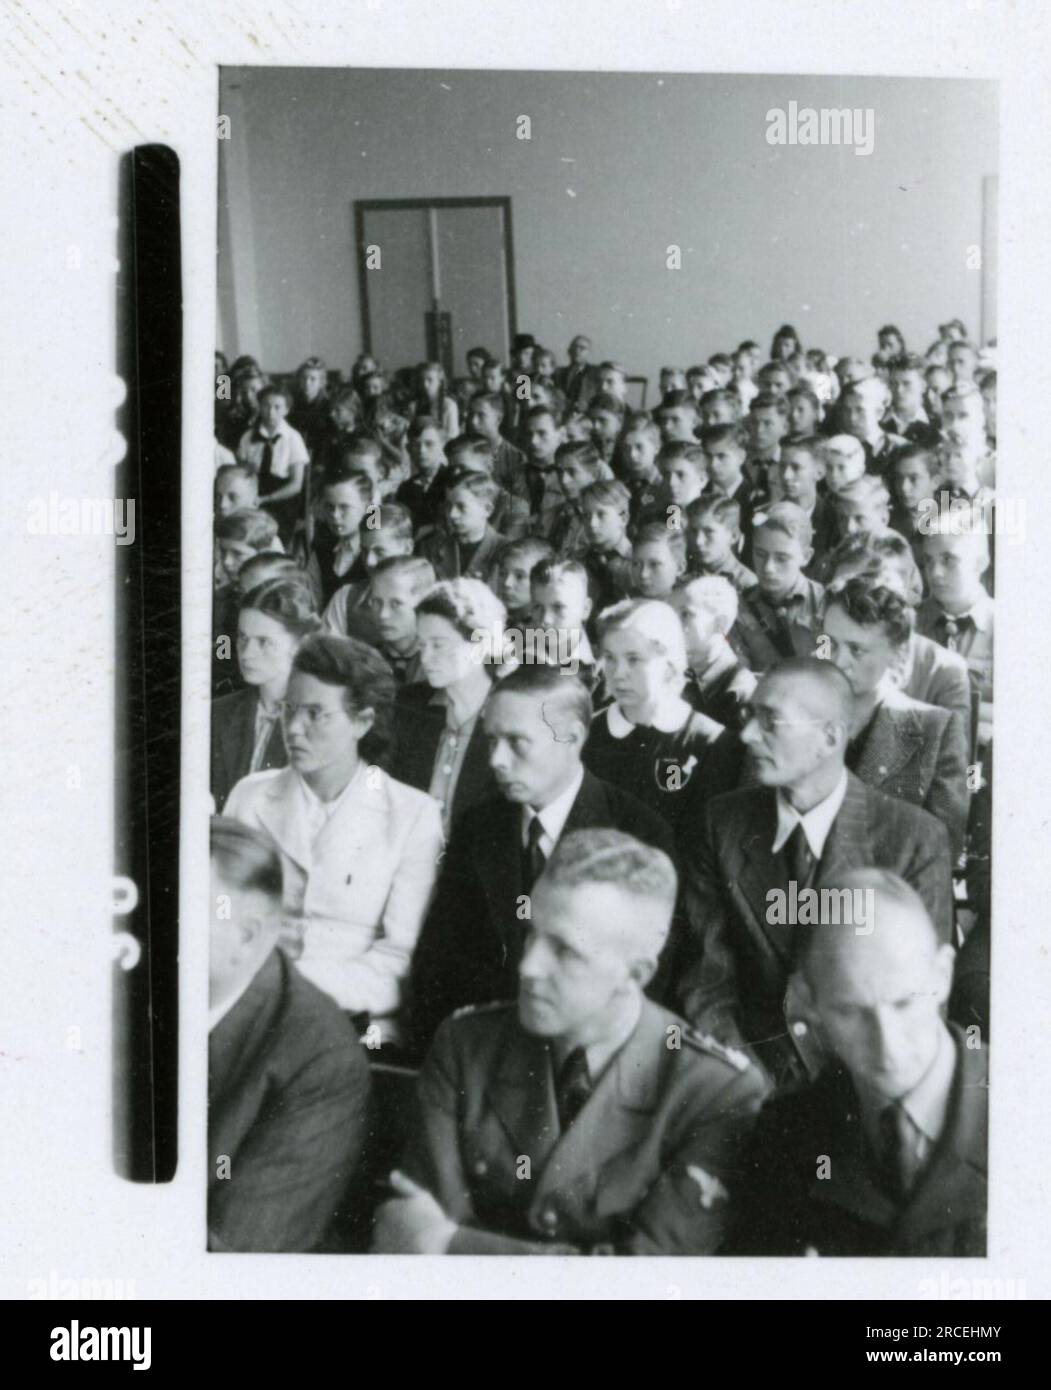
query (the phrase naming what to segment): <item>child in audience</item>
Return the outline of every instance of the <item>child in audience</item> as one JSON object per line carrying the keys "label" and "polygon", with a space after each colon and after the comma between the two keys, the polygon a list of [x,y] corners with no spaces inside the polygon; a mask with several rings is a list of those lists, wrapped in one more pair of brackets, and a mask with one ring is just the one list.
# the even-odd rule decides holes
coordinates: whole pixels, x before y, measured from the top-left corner
{"label": "child in audience", "polygon": [[534,533],[549,536],[560,507],[565,499],[555,464],[557,450],[565,440],[560,417],[554,409],[548,406],[530,407],[525,417],[527,468],[526,478],[530,505],[531,529]]}
{"label": "child in audience", "polygon": [[396,500],[411,512],[417,530],[438,525],[443,515],[448,471],[445,453],[445,433],[434,417],[420,415],[413,420],[409,429],[408,450],[412,461],[413,475],[398,488]]}
{"label": "child in audience", "polygon": [[837,538],[862,532],[880,532],[889,525],[891,501],[889,492],[879,476],[866,474],[832,494],[831,502],[835,520]]}
{"label": "child in audience", "polygon": [[675,366],[665,366],[660,369],[659,380],[659,393],[661,401],[673,391],[684,391],[686,387],[686,376],[683,368]]}
{"label": "child in audience", "polygon": [[592,428],[592,439],[605,463],[612,465],[616,454],[617,446],[625,418],[624,404],[616,397],[608,393],[600,392],[591,401],[588,407],[588,415]]}
{"label": "child in audience", "polygon": [[424,679],[418,651],[416,604],[435,585],[436,577],[432,564],[420,555],[392,556],[380,561],[370,573],[366,606],[375,636],[369,639],[389,664],[399,686],[411,684]]}
{"label": "child in audience", "polygon": [[991,453],[995,454],[997,443],[997,372],[993,370],[988,370],[981,379],[980,389],[985,419],[985,429],[987,450]]}
{"label": "child in audience", "polygon": [[215,534],[217,550],[217,573],[219,586],[232,583],[245,561],[264,551],[274,550],[278,537],[277,523],[272,515],[259,509],[242,509],[219,517],[215,524]]}
{"label": "child in audience", "polygon": [[880,422],[885,432],[902,438],[912,445],[931,446],[938,441],[938,429],[931,420],[924,406],[925,384],[925,365],[922,358],[914,354],[902,354],[889,362],[891,406]]}
{"label": "child in audience", "polygon": [[973,688],[979,698],[978,745],[987,744],[992,737],[994,601],[981,582],[990,562],[988,538],[980,517],[965,510],[951,510],[932,520],[923,540],[923,568],[929,594],[917,611],[916,630],[965,657]]}
{"label": "child in audience", "polygon": [[323,359],[317,356],[310,356],[301,364],[296,373],[293,404],[289,414],[289,423],[303,438],[312,461],[318,460],[330,432],[328,384],[327,369]]}
{"label": "child in audience", "polygon": [[584,490],[593,483],[602,480],[606,468],[596,446],[590,441],[568,441],[558,446],[555,457],[555,465],[564,500],[555,515],[550,528],[549,539],[556,554],[575,557],[584,553],[589,543],[586,519],[581,500]]}
{"label": "child in audience", "polygon": [[408,414],[410,421],[418,416],[428,416],[437,421],[447,439],[459,434],[459,412],[455,401],[446,388],[445,370],[439,362],[422,363],[417,372],[415,397],[408,403]]}
{"label": "child in audience", "polygon": [[850,435],[838,434],[829,438],[822,447],[825,466],[825,480],[828,491],[833,494],[843,487],[850,485],[866,473],[866,458],[864,449],[860,441]]}
{"label": "child in audience", "polygon": [[[960,466],[953,470],[964,474],[959,484],[950,484],[950,491],[980,503],[992,500],[991,494],[980,498],[976,495],[982,487],[991,488],[995,477],[995,457],[988,452],[985,436],[985,419],[981,393],[973,383],[951,386],[942,397],[942,425],[945,441],[961,450]],[[943,460],[943,471],[947,470]]]}
{"label": "child in audience", "polygon": [[916,559],[920,560],[922,539],[919,529],[921,519],[937,509],[936,498],[942,484],[938,450],[922,444],[910,444],[900,450],[893,463],[891,473],[892,507],[889,524],[911,543]]}
{"label": "child in audience", "polygon": [[708,494],[721,496],[737,502],[739,508],[742,556],[746,559],[749,551],[753,512],[756,502],[761,500],[750,486],[744,474],[746,450],[741,426],[717,425],[702,430],[701,441],[709,477]]}
{"label": "child in audience", "polygon": [[688,558],[691,573],[698,576],[717,575],[726,578],[742,598],[756,588],[756,575],[737,559],[736,551],[741,541],[740,508],[737,502],[712,492],[707,492],[688,506],[686,514]]}
{"label": "child in audience", "polygon": [[291,401],[289,392],[280,386],[266,386],[258,395],[258,423],[242,435],[237,451],[238,461],[250,465],[257,474],[260,505],[272,513],[277,521],[281,538],[286,547],[290,544],[295,524],[303,515],[303,482],[309,455],[303,438],[286,420]]}
{"label": "child in audience", "polygon": [[717,574],[686,579],[671,593],[668,601],[678,614],[685,638],[688,667],[683,696],[694,708],[728,729],[740,730],[742,710],[756,688],[757,678],[742,665],[728,638],[736,622],[739,604],[737,592],[728,580]]}
{"label": "child in audience", "polygon": [[806,513],[793,502],[777,502],[757,516],[753,536],[753,554],[758,587],[741,604],[735,631],[735,645],[748,669],[759,674],[778,661],[787,657],[813,655],[820,628],[824,586],[806,577],[804,572],[812,557],[812,528]]}
{"label": "child in audience", "polygon": [[215,430],[220,443],[229,448],[236,450],[244,433],[254,427],[258,414],[258,396],[266,384],[266,378],[253,358],[243,358],[236,361],[230,371],[232,398],[226,410],[217,416]]}
{"label": "child in audience", "polygon": [[372,625],[367,603],[370,578],[379,564],[389,558],[411,556],[414,550],[413,522],[408,509],[396,503],[385,503],[380,506],[370,508],[359,529],[360,544],[365,576],[338,588],[325,608],[322,617],[325,629],[337,635],[357,637],[372,642]]}
{"label": "child in audience", "polygon": [[618,363],[610,361],[600,363],[598,370],[598,380],[599,394],[607,394],[619,402],[623,412],[627,412],[627,377],[625,369]]}
{"label": "child in audience", "polygon": [[524,628],[531,622],[534,604],[531,588],[531,572],[537,564],[555,559],[555,551],[551,544],[538,537],[528,536],[511,541],[503,547],[498,558],[494,586],[496,595],[505,606],[508,628]]}
{"label": "child in audience", "polygon": [[720,424],[736,424],[740,421],[742,412],[739,398],[734,391],[723,386],[703,393],[699,403],[701,423],[704,427]]}
{"label": "child in audience", "polygon": [[684,531],[670,527],[666,522],[648,522],[640,527],[635,537],[632,554],[634,592],[645,599],[666,600],[686,570],[686,544]]}
{"label": "child in audience", "polygon": [[340,586],[364,578],[365,568],[361,552],[360,527],[370,506],[375,506],[373,479],[368,474],[357,471],[345,473],[334,472],[326,474],[319,492],[319,523],[315,530],[306,568],[317,597],[319,608],[324,608]]}
{"label": "child in audience", "polygon": [[[275,518],[260,510],[243,509],[217,518],[215,525],[216,555],[213,609],[212,682],[213,695],[221,695],[243,684],[234,659],[238,609],[245,589],[242,570],[247,577],[250,567],[265,558],[281,561],[295,571],[298,567],[278,550],[270,549],[280,545]],[[254,581],[260,583],[265,574],[253,574]]]}
{"label": "child in audience", "polygon": [[509,494],[529,500],[526,457],[524,453],[503,436],[501,431],[505,410],[502,395],[483,393],[473,396],[467,408],[466,417],[467,432],[487,441],[492,446],[493,460],[492,477]]}
{"label": "child in audience", "polygon": [[667,498],[656,462],[661,442],[659,430],[647,414],[639,413],[629,417],[621,440],[620,453],[623,480],[627,485],[631,500],[629,525],[633,531],[644,521],[651,518],[655,510],[662,514]]}
{"label": "child in audience", "polygon": [[593,432],[591,422],[586,412],[580,409],[570,410],[566,418],[564,429],[567,442],[592,442]]}
{"label": "child in audience", "polygon": [[491,575],[500,549],[508,540],[493,528],[491,520],[501,492],[494,481],[485,474],[461,469],[449,473],[445,492],[444,525],[420,540],[419,552],[432,563],[438,579],[477,578],[487,582]]}
{"label": "child in audience", "polygon": [[811,565],[819,565],[835,544],[838,538],[835,516],[830,502],[819,494],[819,488],[825,476],[825,463],[822,451],[822,441],[816,436],[802,436],[797,439],[787,439],[782,443],[780,461],[778,467],[781,497],[800,506],[810,519],[813,535],[814,557]]}
{"label": "child in audience", "polygon": [[[488,440],[468,435],[461,435],[447,443],[445,450],[450,473],[474,472],[493,480],[494,456],[492,446]],[[531,521],[528,496],[510,493],[497,483],[497,496],[490,522],[494,530],[509,540],[517,539],[529,532]]]}
{"label": "child in audience", "polygon": [[704,452],[699,444],[677,441],[664,445],[657,459],[657,465],[661,473],[667,498],[666,519],[674,518],[681,523],[690,504],[701,496],[709,481]]}
{"label": "child in audience", "polygon": [[596,677],[596,664],[588,634],[587,627],[593,608],[589,590],[589,575],[584,565],[576,559],[541,559],[532,569],[530,579],[532,609],[531,620],[536,627],[557,633],[557,652],[569,669],[576,669],[589,688],[594,688]]}
{"label": "child in audience", "polygon": [[788,391],[785,398],[788,404],[788,433],[784,436],[783,443],[810,438],[817,434],[821,426],[823,418],[823,410],[820,400],[813,388],[805,383],[799,383]]}
{"label": "child in audience", "polygon": [[687,392],[674,393],[666,398],[655,413],[662,440],[665,447],[672,443],[684,443],[693,445],[697,443],[697,430],[700,419],[698,405]]}
{"label": "child in audience", "polygon": [[[605,689],[613,702],[595,715],[584,751],[584,764],[598,777],[632,794],[663,816],[679,841],[694,843],[697,833],[697,817],[707,798],[735,786],[738,759],[727,755],[735,739],[719,724],[694,710],[683,697],[687,663],[684,635],[676,612],[667,603],[630,599],[602,612],[599,618],[600,659]],[[724,739],[723,748],[714,756],[716,745]]]}
{"label": "child in audience", "polygon": [[225,517],[235,511],[247,509],[258,510],[258,482],[256,472],[247,464],[232,462],[218,467],[214,481],[214,505],[216,516]]}
{"label": "child in audience", "polygon": [[631,562],[632,546],[627,534],[630,509],[630,494],[622,482],[594,482],[581,493],[581,503],[585,517],[589,544],[582,560],[588,572],[590,590],[595,610],[599,611],[629,595],[632,581]]}
{"label": "child in audience", "polygon": [[790,406],[785,396],[762,390],[752,401],[749,407],[748,426],[751,446],[749,452],[746,473],[754,499],[759,502],[763,496],[776,498],[777,479],[776,468],[780,459],[780,445],[789,428]]}
{"label": "child in audience", "polygon": [[789,391],[795,383],[795,376],[787,363],[775,362],[769,362],[762,367],[757,375],[757,383],[761,394],[770,395],[784,399]]}
{"label": "child in audience", "polygon": [[881,422],[886,413],[890,399],[889,389],[883,379],[873,376],[854,383],[844,390],[840,400],[840,418],[845,432],[853,436],[862,444],[865,454],[867,471],[884,477],[888,474],[895,454],[907,441],[897,435],[888,434]]}
{"label": "child in audience", "polygon": [[733,364],[729,355],[725,353],[716,353],[709,358],[707,366],[715,381],[715,389],[729,388],[733,379]]}
{"label": "child in audience", "polygon": [[719,373],[708,364],[697,364],[688,369],[686,375],[686,390],[698,412],[701,398],[709,391],[717,389],[726,384],[722,379]]}

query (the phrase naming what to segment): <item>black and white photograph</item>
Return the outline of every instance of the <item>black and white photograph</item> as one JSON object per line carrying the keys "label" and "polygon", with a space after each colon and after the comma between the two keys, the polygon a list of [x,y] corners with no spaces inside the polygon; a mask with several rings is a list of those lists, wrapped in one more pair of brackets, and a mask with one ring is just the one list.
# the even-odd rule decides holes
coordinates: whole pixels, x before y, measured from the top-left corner
{"label": "black and white photograph", "polygon": [[220,80],[213,635],[208,1231],[211,1250],[496,1254],[980,1256],[986,1253],[995,554],[1026,520],[997,497],[997,87],[988,81],[637,73],[391,71],[224,68]]}
{"label": "black and white photograph", "polygon": [[531,0],[239,0],[238,6],[44,0],[7,7],[5,31],[5,349],[3,823],[8,952],[0,1046],[5,1214],[0,1299],[42,1304],[10,1319],[9,1338],[34,1361],[253,1375],[281,1343],[298,1358],[355,1328],[346,1302],[717,1302],[727,1341],[756,1367],[916,1362],[1020,1364],[1040,1348],[1031,1308],[1051,1291],[1047,809],[1051,801],[1047,619],[1051,354],[1047,349],[1051,14],[1041,0],[806,0]]}

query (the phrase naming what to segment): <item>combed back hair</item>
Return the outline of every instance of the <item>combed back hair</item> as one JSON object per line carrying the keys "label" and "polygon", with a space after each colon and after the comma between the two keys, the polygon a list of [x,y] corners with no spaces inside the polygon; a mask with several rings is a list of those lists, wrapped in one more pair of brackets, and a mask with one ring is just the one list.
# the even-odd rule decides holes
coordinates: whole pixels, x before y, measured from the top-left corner
{"label": "combed back hair", "polygon": [[837,434],[824,441],[823,449],[826,461],[833,455],[837,455],[851,459],[865,461],[865,452],[862,443],[855,436],[844,434]]}
{"label": "combed back hair", "polygon": [[584,469],[594,475],[604,466],[600,452],[591,440],[570,440],[559,445],[555,453],[555,466],[567,465],[571,463]]}
{"label": "combed back hair", "polygon": [[627,598],[606,608],[598,615],[597,628],[600,643],[613,632],[629,630],[640,634],[649,644],[654,654],[668,661],[678,675],[684,675],[688,663],[683,629],[677,613],[668,603],[657,600]]}
{"label": "combed back hair", "polygon": [[319,370],[327,373],[327,367],[325,361],[319,356],[315,355],[311,355],[304,360],[297,369],[297,375],[309,370]]}
{"label": "combed back hair", "polygon": [[846,502],[861,503],[871,508],[889,507],[891,499],[887,488],[882,479],[873,474],[866,473],[830,494],[833,505],[839,506]]}
{"label": "combed back hair", "polygon": [[374,489],[374,480],[362,470],[341,468],[326,471],[320,488],[322,495],[331,489],[348,483],[359,495],[363,502],[368,503],[372,501]]}
{"label": "combed back hair", "polygon": [[655,446],[659,446],[660,438],[660,432],[655,420],[646,412],[634,412],[627,417],[624,432],[626,437],[629,434],[641,434],[650,440]]}
{"label": "combed back hair", "polygon": [[806,452],[816,459],[824,465],[823,439],[816,435],[810,435],[791,440],[781,440],[781,459],[788,452]]}
{"label": "combed back hair", "polygon": [[[666,395],[657,410],[658,416],[674,410],[684,410],[697,416],[698,412],[697,402],[689,391],[680,390],[670,392]],[[689,375],[707,370],[703,368],[694,368]]]}
{"label": "combed back hair", "polygon": [[794,540],[804,549],[812,546],[813,530],[811,520],[801,506],[789,501],[779,501],[754,514],[753,521],[753,537],[764,531],[776,532]]}
{"label": "combed back hair", "polygon": [[297,650],[293,663],[293,671],[312,676],[325,684],[343,688],[346,708],[353,713],[372,708],[375,722],[359,742],[361,756],[378,764],[384,757],[391,741],[392,714],[396,687],[393,671],[380,652],[367,643],[354,638],[318,633],[306,638]]}
{"label": "combed back hair", "polygon": [[618,480],[601,480],[588,485],[580,494],[580,503],[614,508],[627,517],[630,509],[631,494],[625,485]]}
{"label": "combed back hair", "polygon": [[480,633],[491,634],[495,637],[502,633],[506,618],[505,606],[482,580],[471,578],[456,578],[440,581],[433,585],[416,605],[417,619],[427,615],[441,617],[451,624],[464,639],[470,641]]}
{"label": "combed back hair", "polygon": [[909,444],[896,452],[892,465],[896,469],[899,463],[912,463],[921,459],[925,460],[927,469],[934,481],[940,477],[940,464],[937,447],[928,445],[914,444]]}
{"label": "combed back hair", "polygon": [[576,579],[586,590],[588,585],[588,572],[583,563],[576,559],[551,557],[543,559],[533,566],[530,576],[531,588],[537,589],[565,577]]}
{"label": "combed back hair", "polygon": [[337,387],[332,396],[332,406],[349,405],[360,413],[361,409],[361,401],[357,389],[354,385],[347,383]]}
{"label": "combed back hair", "polygon": [[747,438],[741,425],[737,423],[725,423],[706,426],[700,432],[700,441],[703,449],[707,449],[720,444],[730,443],[742,452],[747,452]]}
{"label": "combed back hair", "polygon": [[409,555],[387,557],[377,563],[370,573],[370,582],[383,575],[390,574],[407,576],[411,582],[411,589],[414,597],[418,597],[433,587],[436,581],[436,576],[432,563],[422,556]]}
{"label": "combed back hair", "polygon": [[670,926],[678,889],[677,875],[672,861],[666,853],[618,830],[596,828],[571,831],[561,837],[544,869],[543,878],[545,883],[563,888],[589,887],[606,884],[615,886],[631,896],[650,900],[664,908]]}
{"label": "combed back hair", "polygon": [[786,393],[786,399],[790,402],[796,399],[806,399],[819,414],[822,408],[820,400],[813,387],[805,383],[798,383]]}
{"label": "combed back hair", "polygon": [[686,509],[687,524],[695,525],[705,518],[712,517],[717,523],[727,527],[734,532],[740,532],[741,512],[739,503],[733,499],[714,494],[707,496],[701,496],[689,503]]}
{"label": "combed back hair", "polygon": [[892,645],[899,648],[907,642],[912,631],[912,609],[904,595],[892,588],[882,585],[873,585],[867,576],[855,576],[842,581],[834,581],[826,595],[824,609],[826,613],[834,607],[840,608],[853,623],[866,628],[882,626]]}
{"label": "combed back hair", "polygon": [[666,546],[674,559],[680,564],[684,564],[686,557],[686,538],[681,528],[669,526],[659,521],[652,521],[644,524],[639,528],[634,538],[633,549],[637,552],[640,547],[646,544],[662,544]]}
{"label": "combed back hair", "polygon": [[269,383],[258,394],[258,400],[261,406],[264,400],[274,397],[282,397],[290,409],[293,403],[293,397],[291,389],[278,383]]}
{"label": "combed back hair", "polygon": [[494,464],[494,451],[492,443],[484,437],[460,434],[447,442],[445,450],[446,457],[450,464],[464,466],[461,461],[466,457],[473,458],[482,462],[487,472],[491,472]]}
{"label": "combed back hair", "polygon": [[734,390],[726,387],[715,387],[703,393],[699,403],[702,410],[706,405],[710,406],[721,403],[726,403],[732,406],[736,414],[740,415],[741,405],[741,399]]}
{"label": "combed back hair", "polygon": [[925,520],[924,540],[937,536],[964,540],[981,552],[987,562],[989,558],[989,542],[986,522],[980,506],[974,507],[956,505],[942,510]]}
{"label": "combed back hair", "polygon": [[713,355],[708,359],[708,365],[711,367],[719,366],[725,368],[732,368],[732,359],[728,354],[720,352]]}
{"label": "combed back hair", "polygon": [[[749,407],[749,414],[754,414],[757,410],[766,408],[775,410],[782,418],[787,420],[790,409],[787,396],[761,390],[751,401]],[[785,364],[776,364],[780,367]]]}
{"label": "combed back hair", "polygon": [[414,535],[414,526],[411,512],[404,506],[396,502],[384,502],[374,510],[367,522],[363,523],[362,530],[363,535],[382,533],[396,540],[412,540]]}
{"label": "combed back hair", "polygon": [[722,633],[728,633],[736,621],[739,608],[738,594],[731,582],[721,575],[706,575],[682,580],[675,588],[672,596],[687,597],[720,620]]}
{"label": "combed back hair", "polygon": [[773,679],[805,682],[817,689],[829,710],[831,719],[842,726],[845,732],[849,726],[853,707],[853,695],[851,686],[845,675],[831,661],[811,656],[787,658],[769,667],[760,679],[761,684]]}
{"label": "combed back hair", "polygon": [[247,480],[258,480],[258,472],[249,464],[237,461],[223,464],[216,469],[214,479],[216,486],[224,479],[236,474]]}
{"label": "combed back hair", "polygon": [[276,552],[264,552],[250,557],[240,566],[237,576],[238,587],[244,592],[263,582],[264,578],[283,578],[291,576],[305,578],[305,572],[295,559],[287,555]]}
{"label": "combed back hair", "polygon": [[599,392],[589,403],[587,412],[590,418],[599,413],[608,413],[623,416],[626,412],[626,406],[619,398],[604,392]]}
{"label": "combed back hair", "polygon": [[913,372],[923,376],[927,366],[924,358],[915,353],[906,352],[891,359],[888,365],[891,374]]}
{"label": "combed back hair", "polygon": [[313,589],[305,576],[275,577],[264,580],[245,592],[240,602],[239,611],[252,610],[260,613],[280,624],[287,632],[300,639],[318,630],[321,625]]}
{"label": "combed back hair", "polygon": [[484,361],[488,361],[490,357],[489,350],[483,346],[475,346],[468,349],[465,355],[465,360],[468,360],[480,358]]}
{"label": "combed back hair", "polygon": [[444,500],[447,507],[455,491],[467,491],[494,506],[502,491],[498,484],[486,473],[479,472],[466,468],[461,467],[450,470],[446,483]]}
{"label": "combed back hair", "polygon": [[493,411],[497,418],[502,420],[504,416],[506,407],[502,394],[495,392],[478,391],[471,399],[470,406],[485,407]]}
{"label": "combed back hair", "polygon": [[846,870],[824,885],[831,892],[852,895],[872,891],[876,917],[868,932],[840,930],[817,930],[805,933],[796,967],[814,993],[821,964],[844,953],[868,950],[881,940],[884,930],[889,924],[881,915],[881,909],[892,904],[908,912],[909,925],[903,928],[925,936],[932,951],[938,948],[939,937],[923,899],[914,888],[898,875],[885,868],[867,867]]}
{"label": "combed back hair", "polygon": [[888,385],[880,376],[870,376],[853,382],[844,388],[840,399],[844,401],[849,397],[854,396],[864,401],[884,405],[890,400],[890,393]]}
{"label": "combed back hair", "polygon": [[843,538],[830,553],[828,562],[833,577],[831,587],[852,577],[863,577],[871,585],[878,583],[888,584],[888,566],[900,579],[902,595],[914,606],[921,601],[923,590],[922,578],[911,547],[906,539],[888,526],[877,530],[855,532]]}
{"label": "combed back hair", "polygon": [[230,818],[213,816],[210,821],[210,856],[224,884],[243,892],[259,892],[274,900],[280,901],[283,895],[282,863],[278,847],[264,832]]}
{"label": "combed back hair", "polygon": [[626,375],[626,370],[620,363],[610,360],[605,360],[598,365],[598,372],[615,372],[624,378]]}
{"label": "combed back hair", "polygon": [[668,466],[674,463],[685,461],[700,475],[707,477],[707,464],[703,450],[699,443],[691,443],[684,440],[670,442],[663,447],[658,458],[658,466]]}
{"label": "combed back hair", "polygon": [[515,560],[521,560],[529,563],[531,569],[541,563],[552,560],[555,554],[553,546],[547,541],[539,537],[525,536],[507,542],[499,551],[497,561],[499,565]]}
{"label": "combed back hair", "polygon": [[579,723],[587,734],[593,715],[592,699],[588,688],[579,676],[570,673],[567,668],[549,664],[517,665],[499,681],[490,699],[494,699],[503,694],[535,697],[542,703],[544,720],[551,726],[554,738],[562,738],[567,724]]}
{"label": "combed back hair", "polygon": [[895,324],[885,324],[878,330],[877,339],[879,339],[889,335],[893,335],[897,337],[899,341],[904,342],[904,336]]}
{"label": "combed back hair", "polygon": [[258,551],[267,550],[278,536],[278,523],[271,514],[261,509],[241,508],[217,519],[215,525],[215,535],[218,542],[227,541],[246,544]]}
{"label": "combed back hair", "polygon": [[561,428],[564,422],[563,416],[564,412],[560,409],[556,402],[552,401],[547,403],[533,405],[526,413],[526,422],[532,422],[546,415],[550,418],[557,429]]}
{"label": "combed back hair", "polygon": [[410,421],[408,433],[410,439],[417,439],[425,431],[430,429],[436,431],[444,442],[447,437],[442,424],[436,417],[426,414],[417,415]]}
{"label": "combed back hair", "polygon": [[343,437],[334,452],[334,456],[340,460],[345,460],[370,455],[378,459],[382,459],[383,451],[381,444],[373,435],[357,430]]}

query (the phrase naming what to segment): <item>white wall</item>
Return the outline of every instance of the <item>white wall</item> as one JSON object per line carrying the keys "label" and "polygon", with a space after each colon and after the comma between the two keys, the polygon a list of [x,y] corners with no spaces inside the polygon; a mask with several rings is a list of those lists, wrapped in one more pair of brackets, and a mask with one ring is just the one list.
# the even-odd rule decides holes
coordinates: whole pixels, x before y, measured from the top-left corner
{"label": "white wall", "polygon": [[[220,279],[220,323],[226,351],[252,351],[274,370],[293,367],[310,352],[346,367],[362,344],[351,205],[356,198],[505,195],[512,197],[519,327],[556,348],[560,359],[573,332],[590,332],[597,356],[619,356],[631,371],[654,375],[664,361],[686,364],[752,336],[765,344],[782,321],[794,323],[808,345],[869,354],[879,325],[894,320],[917,347],[926,347],[938,322],[958,315],[978,334],[982,279],[966,257],[982,236],[982,176],[997,173],[996,84],[960,80],[242,68],[223,70],[219,108],[244,126],[220,151],[227,165],[228,219],[220,218],[220,254],[233,262]],[[766,113],[795,99],[800,106],[873,108],[876,146],[866,158],[845,147],[768,145]],[[255,338],[240,340],[252,318],[241,303],[253,282],[257,304]],[[682,270],[666,269],[666,247],[682,246]],[[532,118],[532,140],[514,138],[519,114]]]}

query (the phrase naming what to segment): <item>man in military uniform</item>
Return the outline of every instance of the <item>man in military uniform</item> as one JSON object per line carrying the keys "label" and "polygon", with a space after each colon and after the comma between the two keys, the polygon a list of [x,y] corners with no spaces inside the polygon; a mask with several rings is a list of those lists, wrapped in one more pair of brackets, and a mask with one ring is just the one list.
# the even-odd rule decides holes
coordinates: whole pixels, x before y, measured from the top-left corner
{"label": "man in military uniform", "polygon": [[461,1010],[440,1027],[419,1081],[419,1115],[401,1171],[390,1175],[395,1196],[378,1211],[373,1249],[395,1253],[550,1253],[699,1254],[715,1252],[725,1237],[744,1145],[767,1085],[745,1056],[691,1031],[681,1019],[643,997],[671,923],[676,894],[676,873],[666,854],[616,830],[573,831],[562,839],[533,890],[529,933],[519,971],[518,1002]]}
{"label": "man in military uniform", "polygon": [[953,949],[940,940],[920,896],[895,874],[878,868],[844,873],[839,888],[874,893],[874,921],[863,935],[846,925],[817,928],[801,963],[801,982],[814,1021],[837,1060],[817,1081],[797,1092],[780,1095],[765,1107],[754,1132],[749,1175],[735,1209],[735,1231],[728,1246],[734,1253],[923,1256],[985,1256],[986,1250],[988,1050],[977,1029],[945,1024],[943,1014],[953,978]]}

